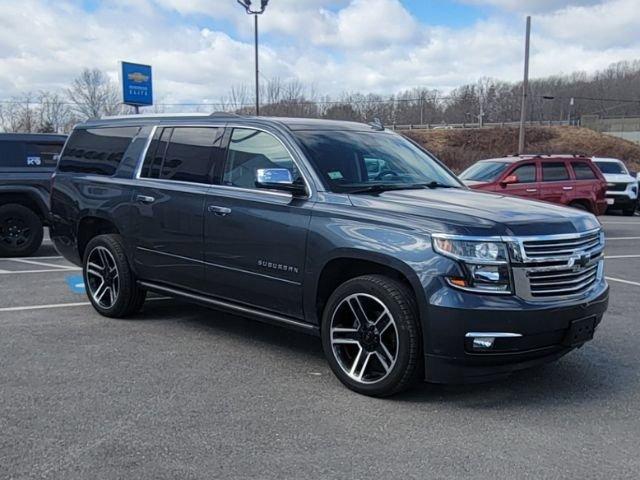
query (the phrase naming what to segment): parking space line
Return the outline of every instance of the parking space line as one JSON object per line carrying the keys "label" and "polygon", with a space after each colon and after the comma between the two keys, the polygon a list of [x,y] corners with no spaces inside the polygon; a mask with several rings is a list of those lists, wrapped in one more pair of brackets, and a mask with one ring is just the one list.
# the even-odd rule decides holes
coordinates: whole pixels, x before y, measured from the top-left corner
{"label": "parking space line", "polygon": [[640,288],[640,282],[635,282],[623,279],[616,278],[607,276],[606,279],[610,281],[626,284],[637,286],[639,286]]}
{"label": "parking space line", "polygon": [[[25,311],[42,310],[56,308],[69,308],[73,307],[88,306],[92,304],[89,302],[77,302],[75,303],[52,304],[44,305],[25,306],[15,307],[6,307],[0,308],[0,312],[10,312]],[[145,300],[148,301],[153,301],[168,300],[173,299],[170,297],[155,297]]]}
{"label": "parking space line", "polygon": [[81,271],[82,269],[78,267],[68,267],[63,269],[59,268],[54,269],[32,270],[12,271],[0,270],[0,275],[28,274],[33,273],[66,273],[76,271]]}
{"label": "parking space line", "polygon": [[[14,257],[10,259],[14,260],[43,260],[58,259],[62,259],[63,257],[59,255],[55,256],[42,256],[22,257]],[[4,260],[8,260],[10,258],[5,258]]]}
{"label": "parking space line", "polygon": [[78,267],[72,267],[64,265],[58,265],[49,263],[41,262],[29,259],[15,258],[10,258],[6,260],[8,260],[27,264],[47,267],[54,268],[58,268],[64,270],[74,268]]}
{"label": "parking space line", "polygon": [[636,236],[637,237],[605,237],[606,239],[606,241],[625,240],[640,240],[640,237]]}
{"label": "parking space line", "polygon": [[603,258],[608,259],[617,259],[636,258],[640,258],[640,255],[614,255],[610,256],[606,256]]}

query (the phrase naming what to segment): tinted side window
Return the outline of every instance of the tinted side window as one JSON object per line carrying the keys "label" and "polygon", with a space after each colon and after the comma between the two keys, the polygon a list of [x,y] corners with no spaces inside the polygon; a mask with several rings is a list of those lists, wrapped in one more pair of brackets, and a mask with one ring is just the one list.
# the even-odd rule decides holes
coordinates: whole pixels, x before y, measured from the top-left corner
{"label": "tinted side window", "polygon": [[29,166],[56,167],[58,156],[62,150],[63,144],[48,144],[40,143],[38,144],[30,143],[26,145],[26,164]]}
{"label": "tinted side window", "polygon": [[234,129],[231,138],[222,184],[244,188],[255,189],[256,170],[263,168],[285,168],[290,171],[295,182],[302,182],[301,176],[286,148],[275,137],[268,133],[249,129]]}
{"label": "tinted side window", "polygon": [[0,143],[0,167],[23,167],[26,165],[25,152],[25,146],[24,142],[5,141]]}
{"label": "tinted side window", "polygon": [[173,131],[161,169],[161,178],[173,180],[200,183],[209,183],[209,176],[213,158],[217,156],[214,151],[214,146],[219,144],[223,130],[218,128],[196,127],[175,127]]}
{"label": "tinted side window", "polygon": [[596,175],[592,169],[587,163],[583,162],[572,162],[571,165],[573,169],[575,176],[577,180],[588,180],[597,179]]}
{"label": "tinted side window", "polygon": [[140,127],[104,127],[106,128],[83,129],[75,130],[68,142],[59,163],[59,171],[66,172],[84,173],[111,176],[115,173],[126,151],[132,140],[138,133]]}
{"label": "tinted side window", "polygon": [[536,181],[536,171],[535,164],[527,164],[517,167],[510,175],[515,175],[519,178],[517,183],[532,183]]}
{"label": "tinted side window", "polygon": [[569,174],[566,167],[564,162],[542,162],[542,181],[558,181],[569,180]]}

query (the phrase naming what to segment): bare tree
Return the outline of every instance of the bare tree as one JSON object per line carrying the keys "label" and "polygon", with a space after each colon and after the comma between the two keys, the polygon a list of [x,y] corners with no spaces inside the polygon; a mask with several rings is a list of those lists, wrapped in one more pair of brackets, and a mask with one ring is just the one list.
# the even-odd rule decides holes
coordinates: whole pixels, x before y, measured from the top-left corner
{"label": "bare tree", "polygon": [[68,130],[74,122],[74,120],[70,106],[66,103],[62,94],[42,91],[39,95],[37,99],[38,106],[36,112],[38,123],[37,131],[43,133],[61,133]]}
{"label": "bare tree", "polygon": [[120,105],[118,89],[116,84],[102,71],[98,69],[85,69],[77,78],[73,80],[72,85],[67,91],[67,96],[72,105],[74,112],[83,119],[94,118],[115,114],[122,110]]}

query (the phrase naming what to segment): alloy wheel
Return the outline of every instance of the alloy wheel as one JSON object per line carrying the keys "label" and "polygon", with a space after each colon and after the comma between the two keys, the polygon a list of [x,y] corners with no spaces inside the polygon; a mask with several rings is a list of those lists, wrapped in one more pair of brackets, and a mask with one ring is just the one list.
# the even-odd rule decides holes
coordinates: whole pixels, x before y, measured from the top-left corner
{"label": "alloy wheel", "polygon": [[101,246],[96,246],[89,254],[87,258],[86,271],[86,276],[87,286],[90,294],[95,303],[101,307],[107,309],[111,308],[117,300],[120,287],[120,277],[115,259],[111,252],[106,248]]}
{"label": "alloy wheel", "polygon": [[398,355],[399,339],[397,326],[392,314],[383,302],[376,297],[368,294],[358,293],[344,298],[333,312],[330,328],[330,337],[333,353],[340,367],[351,379],[364,384],[371,384],[379,382],[389,375],[396,363]]}

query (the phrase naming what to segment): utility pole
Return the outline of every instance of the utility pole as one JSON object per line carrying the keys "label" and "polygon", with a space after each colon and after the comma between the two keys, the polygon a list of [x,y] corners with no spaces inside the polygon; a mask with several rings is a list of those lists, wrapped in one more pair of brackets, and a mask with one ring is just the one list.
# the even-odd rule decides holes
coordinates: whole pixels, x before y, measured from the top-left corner
{"label": "utility pole", "polygon": [[247,14],[254,16],[254,34],[255,56],[255,98],[256,106],[255,104],[256,116],[260,115],[259,85],[259,60],[258,51],[259,47],[258,38],[258,16],[263,14],[268,4],[269,0],[260,0],[260,6],[256,9],[252,8],[252,0],[236,0],[245,9]]}
{"label": "utility pole", "polygon": [[527,15],[526,22],[525,55],[524,74],[521,112],[518,153],[523,155],[525,148],[525,124],[527,116],[528,85],[529,75],[530,36],[531,30],[531,17]]}

